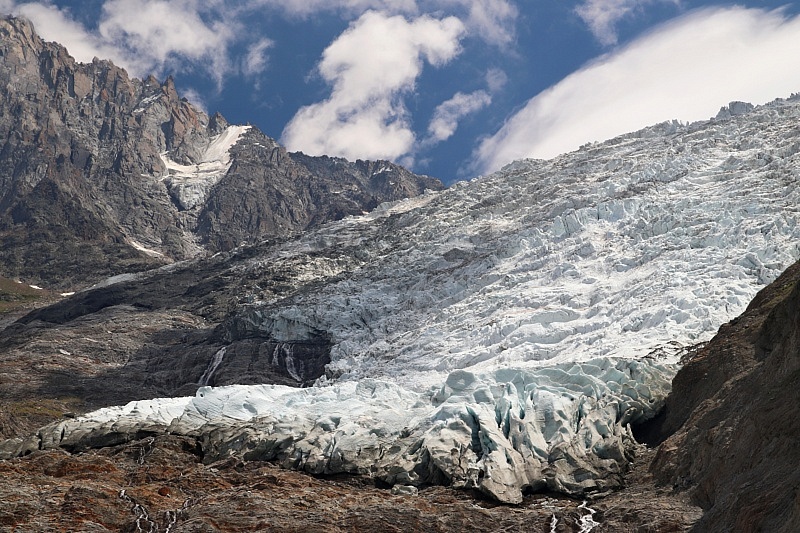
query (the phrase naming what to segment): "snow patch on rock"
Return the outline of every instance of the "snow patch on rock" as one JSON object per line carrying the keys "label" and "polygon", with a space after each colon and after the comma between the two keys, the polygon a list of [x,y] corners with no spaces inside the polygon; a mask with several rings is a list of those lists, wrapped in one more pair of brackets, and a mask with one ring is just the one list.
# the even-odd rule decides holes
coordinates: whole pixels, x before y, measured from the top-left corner
{"label": "snow patch on rock", "polygon": [[128,239],[129,244],[135,249],[142,252],[151,257],[164,257],[164,254],[155,250],[148,248],[136,241],[132,239]]}
{"label": "snow patch on rock", "polygon": [[167,170],[167,175],[163,178],[172,195],[183,210],[189,210],[203,203],[207,197],[210,190],[228,171],[230,167],[230,149],[251,126],[229,126],[223,132],[212,138],[199,161],[193,165],[183,165],[171,160],[166,153],[160,155]]}

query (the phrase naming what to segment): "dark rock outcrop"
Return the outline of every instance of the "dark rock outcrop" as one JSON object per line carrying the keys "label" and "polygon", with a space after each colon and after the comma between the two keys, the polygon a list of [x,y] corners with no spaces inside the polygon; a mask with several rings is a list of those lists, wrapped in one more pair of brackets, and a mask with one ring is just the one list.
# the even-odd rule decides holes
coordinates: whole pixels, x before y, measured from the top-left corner
{"label": "dark rock outcrop", "polygon": [[800,471],[796,468],[800,461],[800,422],[796,414],[800,399],[800,263],[791,267],[775,282],[760,292],[743,315],[721,327],[717,336],[683,367],[674,380],[672,393],[668,400],[662,432],[670,437],[660,446],[653,468],[658,480],[679,490],[688,490],[694,501],[706,510],[695,531],[795,531],[800,521]]}
{"label": "dark rock outcrop", "polygon": [[340,158],[312,157],[299,153],[291,153],[256,129],[251,129],[231,151],[232,165],[229,171],[211,191],[197,218],[197,233],[206,247],[211,251],[228,250],[238,245],[255,242],[254,236],[288,236],[326,222],[369,211],[385,201],[417,196],[427,189],[438,190],[443,187],[438,180],[414,174],[387,161],[368,162],[360,160],[354,163]]}
{"label": "dark rock outcrop", "polygon": [[243,267],[254,253],[269,253],[269,242],[256,247],[245,247],[213,257],[178,263],[87,290],[30,312],[3,329],[0,344],[0,438],[27,433],[67,412],[80,412],[152,397],[193,395],[200,385],[213,385],[270,383],[293,386],[308,385],[323,374],[330,359],[330,340],[324,332],[309,332],[293,339],[275,339],[246,323],[247,316],[237,312],[243,298],[259,285],[261,294],[272,294],[278,299],[306,289],[295,278],[303,276],[297,265],[309,260],[305,256],[273,262],[244,274]]}
{"label": "dark rock outcrop", "polygon": [[[162,83],[151,76],[139,81],[108,61],[96,60],[88,64],[77,63],[61,45],[41,41],[28,21],[14,18],[0,19],[0,275],[64,289],[88,284],[113,274],[139,271],[208,252],[213,253],[269,237],[290,235],[330,220],[371,209],[382,202],[400,199],[444,186],[436,179],[415,175],[393,164],[348,161],[291,154],[255,128],[233,131],[221,115],[208,116],[180,97],[171,78]],[[228,146],[219,139],[234,142],[227,165],[217,161],[213,169],[203,168],[214,145],[224,154]],[[186,175],[176,175],[176,165],[186,169]]]}

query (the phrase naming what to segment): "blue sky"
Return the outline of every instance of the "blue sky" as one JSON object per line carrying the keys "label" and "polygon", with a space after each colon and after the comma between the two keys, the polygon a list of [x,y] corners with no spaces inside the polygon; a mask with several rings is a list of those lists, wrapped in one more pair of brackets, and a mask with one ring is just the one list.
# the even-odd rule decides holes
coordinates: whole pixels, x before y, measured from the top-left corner
{"label": "blue sky", "polygon": [[797,5],[766,0],[737,3],[684,0],[243,0],[106,0],[35,2],[0,0],[0,11],[28,16],[45,39],[63,43],[78,60],[89,61],[95,56],[111,59],[139,78],[153,72],[160,79],[173,75],[180,92],[209,112],[219,111],[233,123],[252,123],[293,150],[363,159],[390,159],[449,183],[487,173],[521,157],[548,157],[665,120],[691,121],[713,117],[721,106],[733,100],[762,103],[800,91],[800,20]]}

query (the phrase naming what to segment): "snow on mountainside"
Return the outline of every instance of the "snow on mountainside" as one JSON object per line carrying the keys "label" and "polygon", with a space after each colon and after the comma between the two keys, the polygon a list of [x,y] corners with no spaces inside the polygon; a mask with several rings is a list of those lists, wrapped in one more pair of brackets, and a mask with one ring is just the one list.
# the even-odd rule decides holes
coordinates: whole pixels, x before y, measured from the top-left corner
{"label": "snow on mountainside", "polygon": [[501,366],[535,367],[547,363],[583,360],[600,356],[642,357],[655,350],[672,350],[708,340],[720,324],[739,314],[758,290],[798,257],[797,200],[797,102],[779,102],[743,119],[683,126],[663,125],[549,161],[520,161],[489,177],[456,186],[444,193],[401,202],[387,211],[333,225],[285,247],[284,255],[361,243],[357,263],[345,277],[289,303],[256,305],[243,313],[252,313],[254,322],[280,340],[299,335],[306,328],[329,332],[335,345],[329,372],[339,380],[386,376],[411,387],[435,384],[453,369],[489,370]]}
{"label": "snow on mountainside", "polygon": [[203,203],[206,199],[211,188],[219,182],[229,170],[231,165],[230,150],[250,127],[246,126],[228,126],[224,131],[211,138],[207,146],[200,156],[197,164],[185,165],[170,160],[167,153],[161,154],[161,159],[168,171],[164,179],[183,210],[189,210]]}
{"label": "snow on mountainside", "polygon": [[[290,258],[306,258],[290,280],[298,289],[292,297],[260,299],[257,291],[227,324],[287,343],[326,334],[332,344],[331,362],[316,387],[301,390],[280,386],[202,387],[195,398],[145,401],[99,411],[45,428],[32,446],[82,448],[140,431],[165,431],[199,437],[207,460],[236,454],[247,459],[275,459],[286,466],[318,473],[356,472],[403,484],[444,483],[480,489],[502,501],[519,502],[523,490],[547,488],[575,494],[619,486],[630,442],[628,425],[653,416],[663,404],[680,352],[709,339],[721,324],[738,315],[758,290],[799,257],[797,217],[800,158],[800,100],[794,98],[697,124],[665,123],[549,160],[519,161],[490,176],[330,224],[250,260],[241,275]],[[225,365],[223,350],[206,377]]]}

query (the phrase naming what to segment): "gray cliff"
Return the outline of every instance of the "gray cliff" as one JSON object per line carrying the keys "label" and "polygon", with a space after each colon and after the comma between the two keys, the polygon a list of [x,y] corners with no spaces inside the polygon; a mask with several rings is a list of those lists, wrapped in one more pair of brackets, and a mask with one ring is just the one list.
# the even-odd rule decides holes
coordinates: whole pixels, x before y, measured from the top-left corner
{"label": "gray cliff", "polygon": [[[389,162],[356,162],[291,154],[255,127],[231,127],[220,114],[209,117],[178,94],[171,78],[162,83],[151,76],[141,81],[107,61],[78,64],[61,45],[40,40],[29,21],[9,18],[0,21],[0,274],[59,289],[84,286],[110,275],[137,271],[270,238],[292,235],[327,221],[370,210],[381,203],[421,194],[424,190],[444,188],[438,180],[413,174]],[[215,147],[220,151],[215,162],[207,162]]]}

